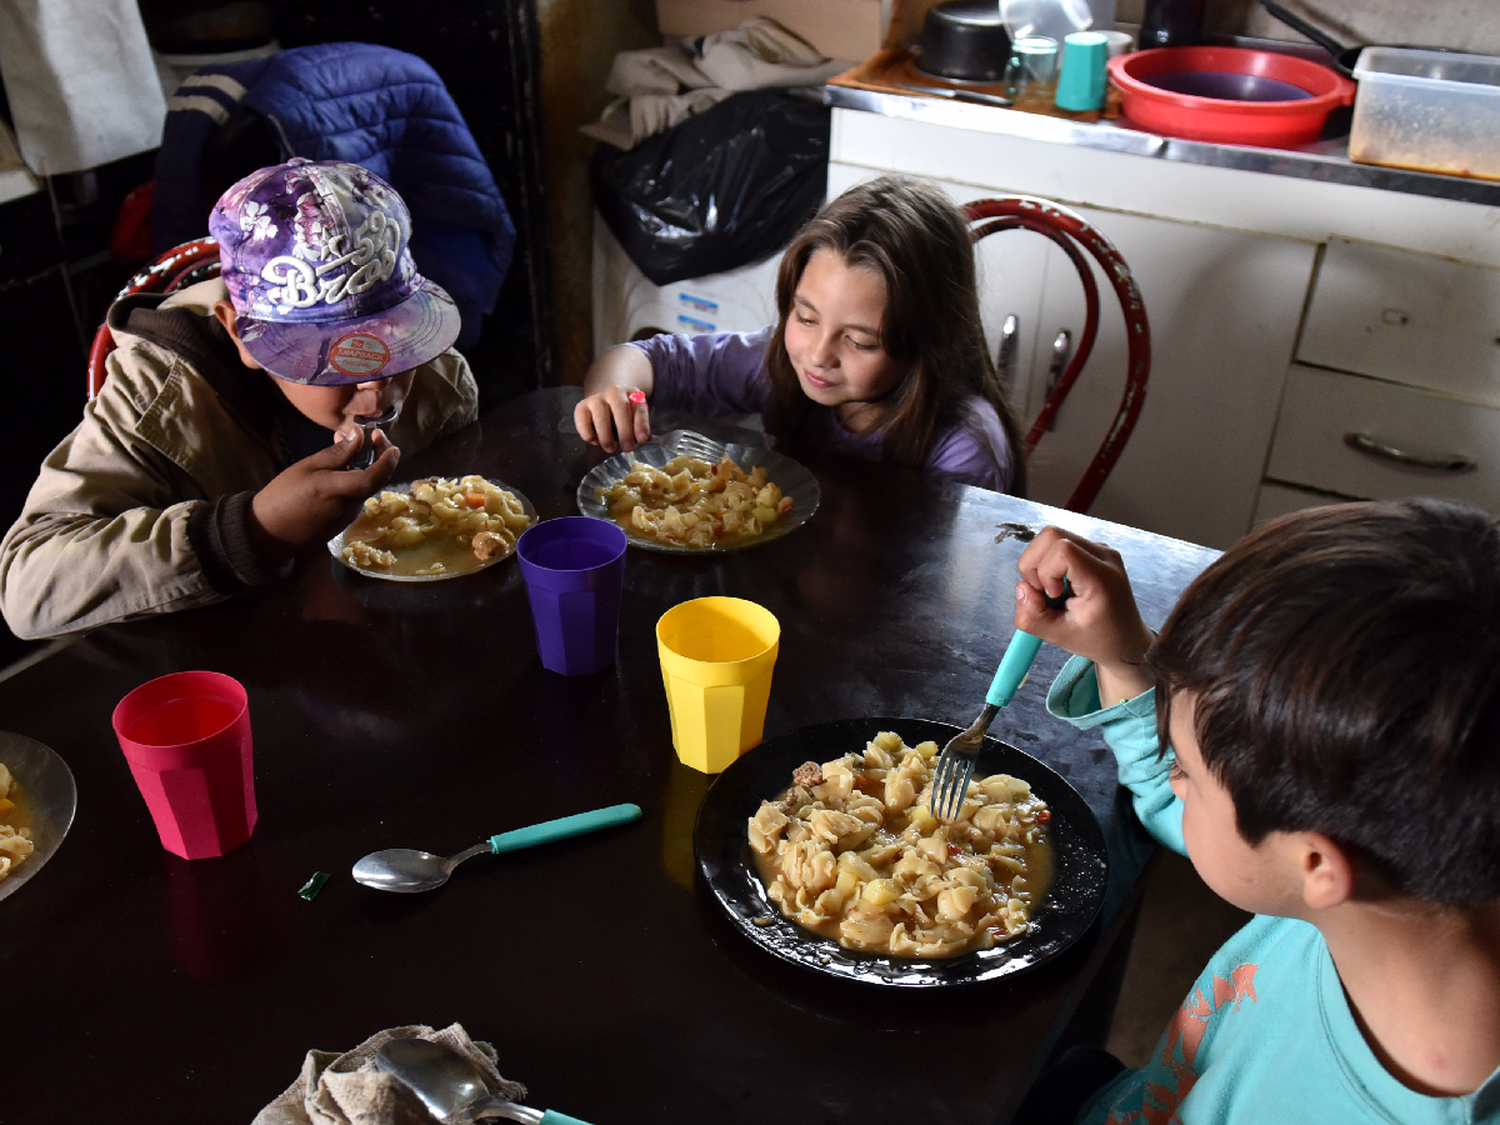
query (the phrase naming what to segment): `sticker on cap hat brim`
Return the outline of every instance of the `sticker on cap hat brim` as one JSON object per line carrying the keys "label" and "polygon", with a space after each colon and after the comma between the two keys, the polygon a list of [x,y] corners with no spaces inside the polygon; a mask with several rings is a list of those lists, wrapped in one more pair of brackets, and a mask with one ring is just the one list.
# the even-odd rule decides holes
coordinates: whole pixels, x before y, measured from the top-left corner
{"label": "sticker on cap hat brim", "polygon": [[384,341],[368,333],[357,332],[348,334],[336,340],[330,345],[327,358],[328,366],[346,376],[374,376],[390,362],[391,351]]}

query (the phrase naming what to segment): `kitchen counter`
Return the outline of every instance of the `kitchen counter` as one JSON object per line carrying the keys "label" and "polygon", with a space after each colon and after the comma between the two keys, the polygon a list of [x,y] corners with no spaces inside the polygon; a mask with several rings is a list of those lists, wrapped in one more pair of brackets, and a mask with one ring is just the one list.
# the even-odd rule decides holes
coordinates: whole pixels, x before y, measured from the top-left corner
{"label": "kitchen counter", "polygon": [[1240,170],[1452,200],[1500,206],[1500,182],[1416,172],[1352,162],[1347,155],[1348,135],[1323,140],[1295,149],[1276,149],[1202,142],[1165,137],[1135,128],[1123,117],[1112,122],[1084,123],[1037,114],[965,103],[956,103],[918,94],[900,95],[834,85],[824,86],[824,103],[837,107],[1056,144],[1064,144],[1183,163]]}
{"label": "kitchen counter", "polygon": [[[1488,442],[1500,404],[1500,357],[1494,313],[1500,293],[1500,184],[1354,164],[1338,139],[1286,151],[1161,138],[1118,121],[1093,124],[1011,110],[828,85],[823,96],[832,107],[828,194],[883,172],[919,176],[939,184],[959,202],[1012,194],[1048,199],[1073,209],[1114,244],[1134,276],[1150,321],[1151,368],[1145,405],[1130,441],[1092,508],[1093,515],[1209,546],[1226,547],[1269,514],[1336,496],[1445,495],[1487,505],[1500,502],[1500,459]],[[983,239],[977,250],[986,337],[994,344],[1007,317],[1016,317],[1013,399],[1023,419],[1035,417],[1045,399],[1054,352],[1079,338],[1085,322],[1083,291],[1071,262],[1044,238],[1022,234]],[[1028,459],[1029,495],[1044,503],[1063,504],[1116,414],[1127,364],[1127,335],[1119,309],[1106,299],[1088,366],[1050,431]],[[1345,434],[1362,435],[1405,456],[1453,453],[1480,471],[1442,474],[1347,447]],[[1321,382],[1304,368],[1331,369],[1354,378]],[[1393,403],[1383,383],[1401,384],[1415,394]]]}

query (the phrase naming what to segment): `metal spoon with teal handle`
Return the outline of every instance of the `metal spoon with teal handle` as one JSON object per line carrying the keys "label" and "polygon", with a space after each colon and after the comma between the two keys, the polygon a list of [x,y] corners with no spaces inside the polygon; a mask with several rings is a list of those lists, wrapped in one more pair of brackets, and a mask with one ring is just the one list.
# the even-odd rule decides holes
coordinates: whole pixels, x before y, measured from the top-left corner
{"label": "metal spoon with teal handle", "polygon": [[388,849],[367,855],[354,865],[352,873],[355,880],[374,889],[407,893],[426,891],[443,885],[457,865],[477,855],[495,854],[529,847],[635,821],[642,815],[640,807],[632,803],[625,803],[552,820],[492,836],[486,841],[447,858],[414,849]]}
{"label": "metal spoon with teal handle", "polygon": [[588,1125],[580,1120],[551,1110],[539,1111],[489,1093],[479,1068],[456,1050],[436,1042],[415,1038],[399,1038],[386,1041],[377,1051],[374,1062],[377,1070],[393,1075],[412,1089],[434,1119],[447,1125],[465,1125],[480,1118],[501,1117],[531,1125]]}
{"label": "metal spoon with teal handle", "polygon": [[[1011,638],[987,693],[985,706],[970,727],[950,740],[938,758],[933,777],[930,806],[935,817],[944,821],[952,821],[960,811],[985,734],[1000,708],[1009,705],[1026,678],[1042,643],[1039,638],[1018,628]],[[1048,608],[1059,609],[1072,594],[1071,586],[1065,581],[1063,593],[1057,597],[1043,595]]]}

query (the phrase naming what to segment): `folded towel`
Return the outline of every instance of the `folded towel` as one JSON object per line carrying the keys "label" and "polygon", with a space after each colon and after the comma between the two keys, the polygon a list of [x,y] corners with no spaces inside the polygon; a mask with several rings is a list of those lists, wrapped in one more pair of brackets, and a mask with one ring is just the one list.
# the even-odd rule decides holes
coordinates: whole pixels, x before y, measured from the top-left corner
{"label": "folded towel", "polygon": [[347,1052],[308,1051],[298,1080],[257,1114],[251,1125],[432,1125],[433,1118],[416,1094],[394,1076],[375,1070],[374,1056],[381,1045],[394,1038],[422,1038],[449,1046],[477,1065],[484,1076],[488,1091],[516,1102],[526,1098],[525,1086],[505,1079],[498,1073],[496,1052],[489,1043],[472,1041],[461,1024],[455,1023],[440,1031],[422,1024],[383,1030]]}
{"label": "folded towel", "polygon": [[698,67],[713,85],[735,90],[811,85],[818,85],[849,67],[847,63],[829,60],[795,34],[769,18],[747,20],[736,30],[703,37],[698,43]]}
{"label": "folded towel", "polygon": [[827,59],[795,34],[769,18],[746,20],[739,28],[691,40],[670,39],[661,47],[617,53],[605,89],[616,97],[597,122],[580,128],[585,134],[627,150],[646,137],[662,131],[742,90],[821,85],[853,64]]}

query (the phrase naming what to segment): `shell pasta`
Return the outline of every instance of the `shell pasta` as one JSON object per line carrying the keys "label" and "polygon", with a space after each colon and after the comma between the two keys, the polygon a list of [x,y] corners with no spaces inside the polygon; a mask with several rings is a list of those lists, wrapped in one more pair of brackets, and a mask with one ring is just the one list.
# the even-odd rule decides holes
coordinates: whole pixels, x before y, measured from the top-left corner
{"label": "shell pasta", "polygon": [[897,733],[881,732],[858,754],[852,753],[822,764],[808,763],[794,771],[793,785],[777,799],[765,801],[748,823],[748,838],[768,894],[787,918],[850,949],[921,958],[944,958],[992,946],[1026,932],[1052,877],[1052,854],[1048,834],[1049,810],[1024,781],[1002,773],[972,781],[954,823],[938,822],[930,812],[931,774],[939,748],[931,741],[908,748]]}
{"label": "shell pasta", "polygon": [[359,568],[406,575],[429,575],[460,573],[511,553],[519,535],[533,522],[517,496],[481,476],[471,474],[460,479],[432,477],[413,482],[408,491],[386,490],[365,500],[362,514],[347,531],[341,560]]}
{"label": "shell pasta", "polygon": [[0,878],[6,877],[17,863],[21,862],[34,851],[31,828],[23,826],[19,827],[4,822],[17,810],[10,794],[14,783],[8,767],[0,763]]}
{"label": "shell pasta", "polygon": [[716,465],[690,456],[676,456],[660,469],[636,461],[627,475],[608,487],[599,489],[598,496],[613,518],[629,531],[668,543],[705,549],[755,537],[792,509],[792,502],[768,476],[764,466],[757,466],[747,473],[726,455]]}

